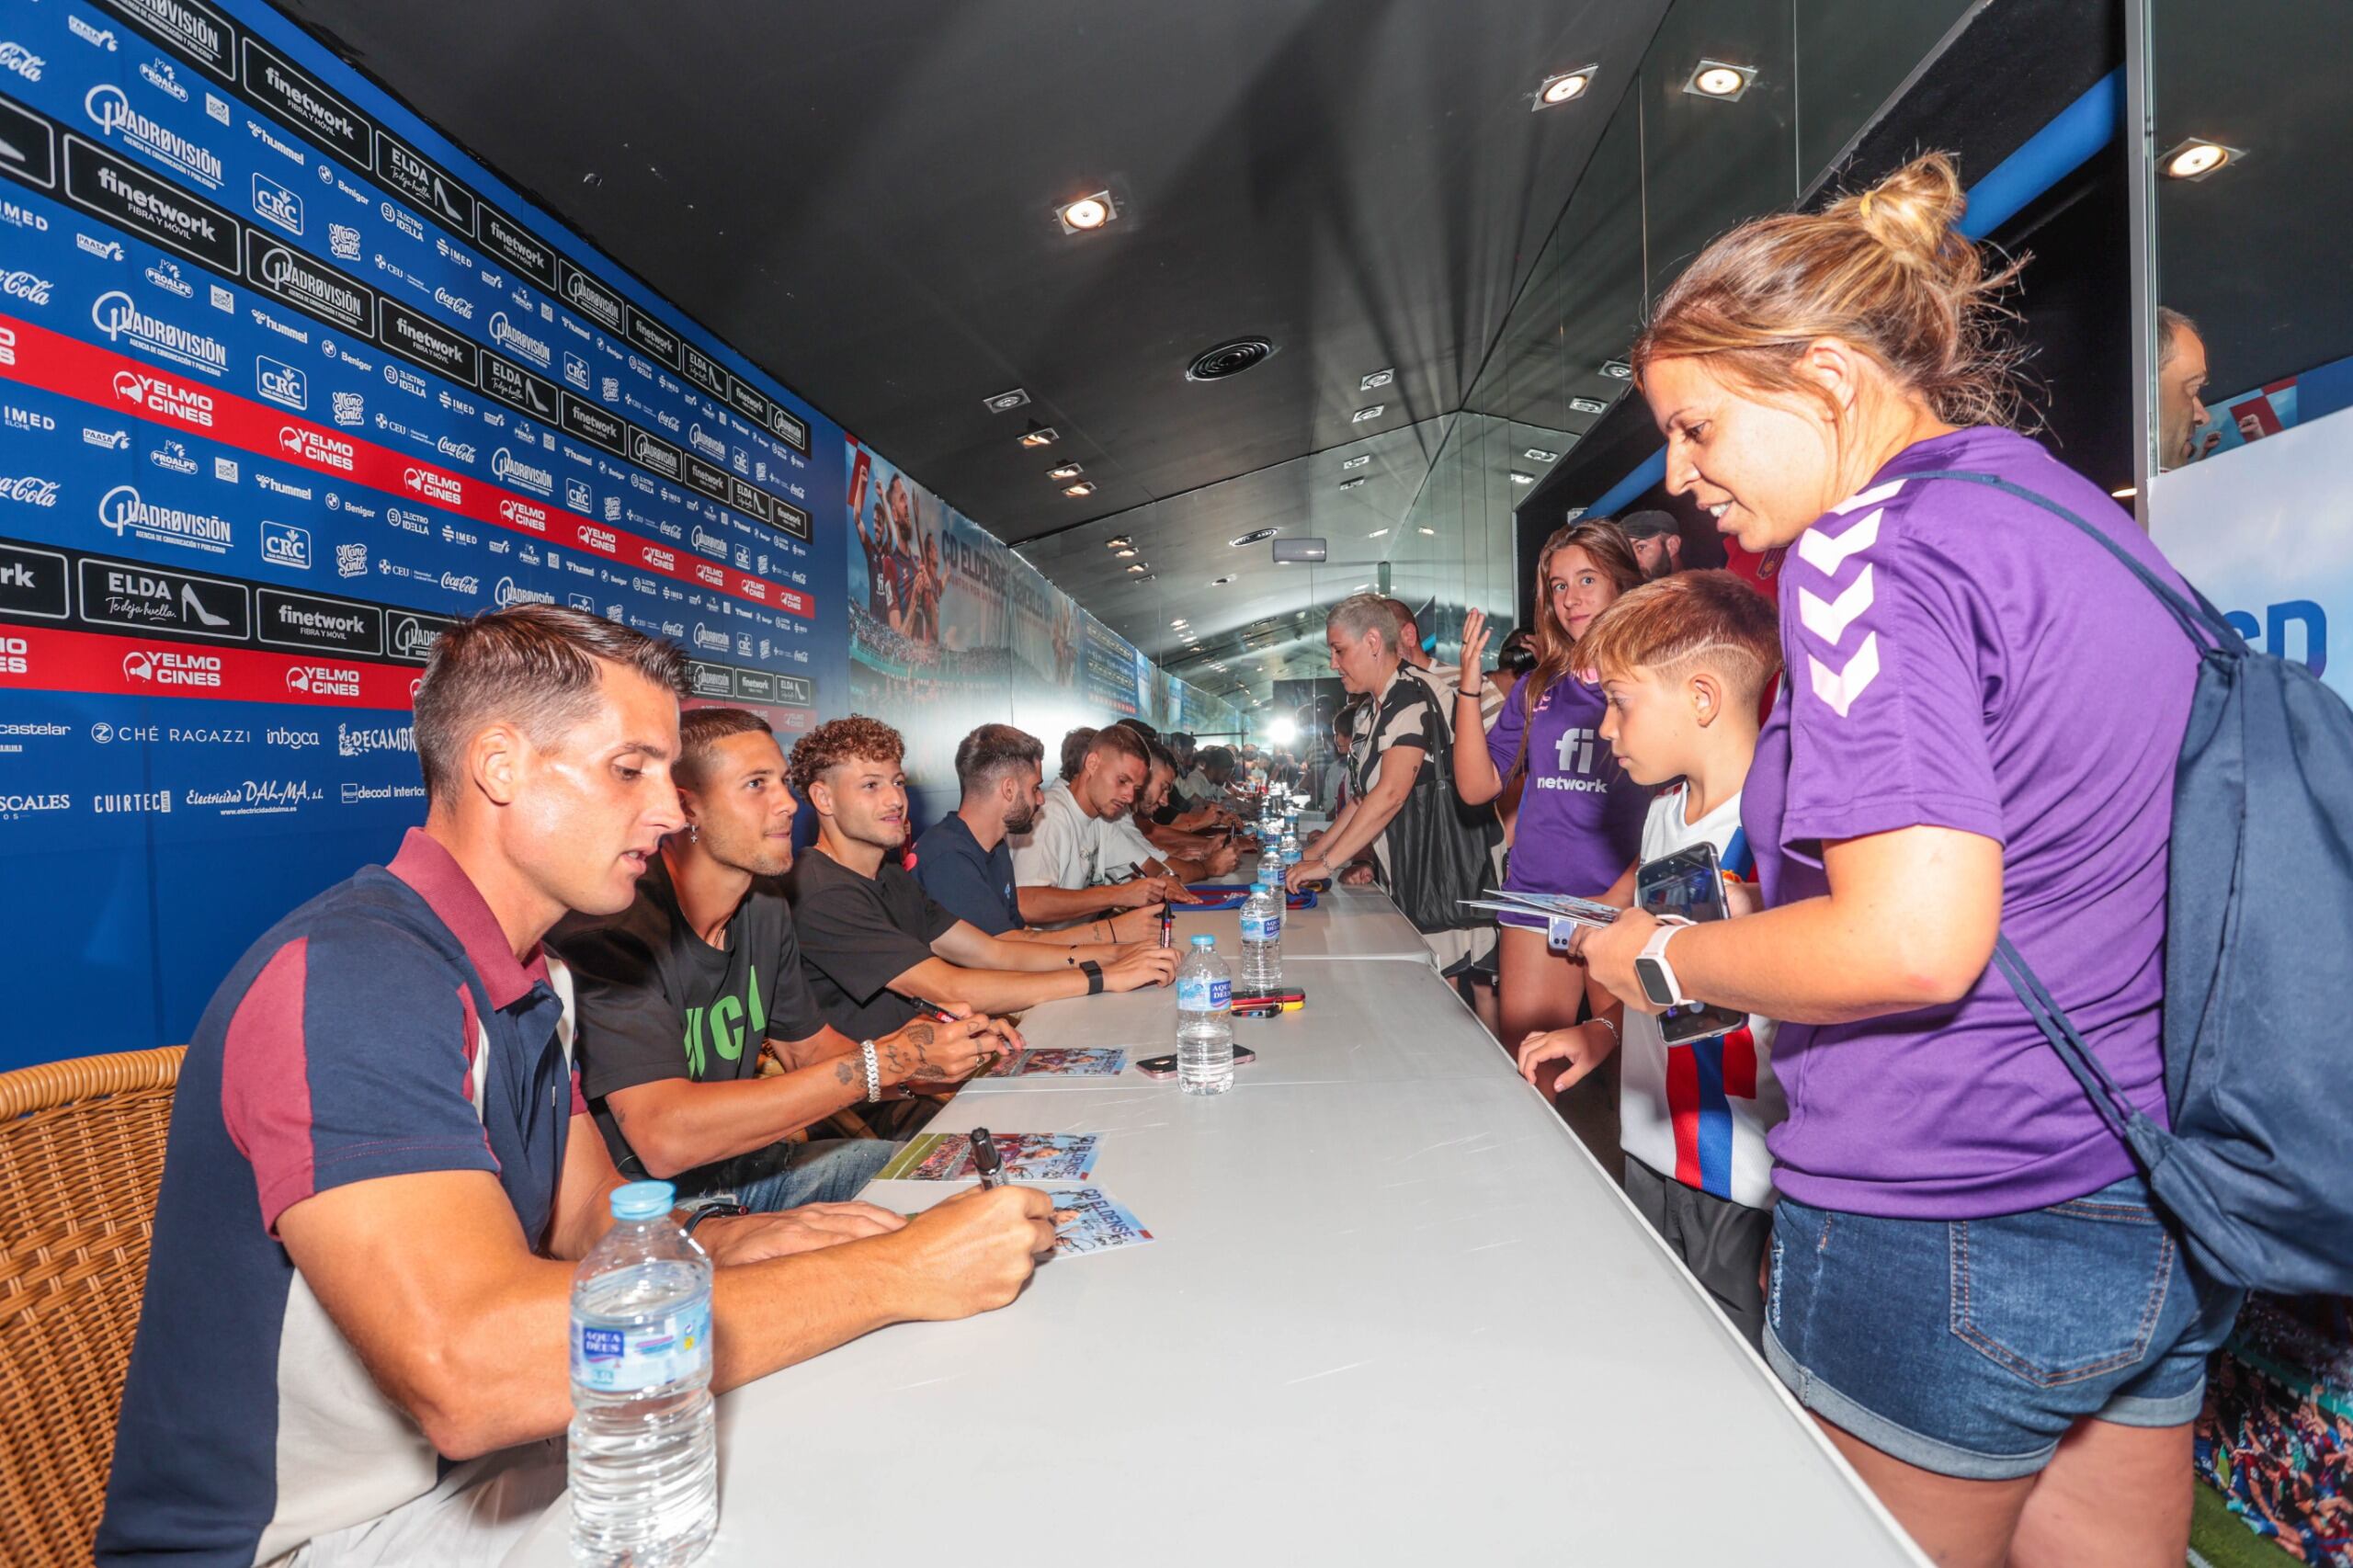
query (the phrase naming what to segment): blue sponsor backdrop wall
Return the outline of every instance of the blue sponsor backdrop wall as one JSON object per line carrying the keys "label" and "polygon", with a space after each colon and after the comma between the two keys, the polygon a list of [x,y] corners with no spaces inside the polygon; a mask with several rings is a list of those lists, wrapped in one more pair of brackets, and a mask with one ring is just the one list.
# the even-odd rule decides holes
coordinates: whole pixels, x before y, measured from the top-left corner
{"label": "blue sponsor backdrop wall", "polygon": [[266,6],[188,0],[41,0],[0,18],[0,931],[14,996],[0,1066],[187,1039],[219,975],[278,913],[394,846],[423,812],[407,706],[432,637],[452,617],[530,599],[575,604],[676,642],[691,653],[697,697],[759,707],[785,732],[850,707],[844,431],[570,233]]}

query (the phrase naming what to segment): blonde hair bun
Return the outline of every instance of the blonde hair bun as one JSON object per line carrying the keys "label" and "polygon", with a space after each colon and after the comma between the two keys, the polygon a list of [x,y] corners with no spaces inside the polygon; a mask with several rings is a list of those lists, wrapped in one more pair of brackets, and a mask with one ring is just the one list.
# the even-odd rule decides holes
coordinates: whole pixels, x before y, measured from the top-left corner
{"label": "blonde hair bun", "polygon": [[1885,177],[1862,195],[1842,199],[1829,209],[1832,215],[1853,218],[1867,233],[1899,257],[1946,269],[1966,257],[1969,271],[1975,273],[1974,248],[1957,228],[1966,211],[1967,199],[1952,159],[1942,152],[1924,153]]}

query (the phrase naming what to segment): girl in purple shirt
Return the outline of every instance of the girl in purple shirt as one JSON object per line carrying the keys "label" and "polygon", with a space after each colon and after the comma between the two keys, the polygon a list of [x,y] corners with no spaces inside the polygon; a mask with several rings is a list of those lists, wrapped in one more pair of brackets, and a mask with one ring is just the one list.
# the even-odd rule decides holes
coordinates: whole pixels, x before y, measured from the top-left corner
{"label": "girl in purple shirt", "polygon": [[2179,579],[2102,490],[2000,425],[2014,402],[1988,317],[2014,270],[1990,278],[1956,224],[1966,204],[1949,160],[1931,154],[1821,213],[1758,219],[1713,244],[1666,293],[1633,354],[1644,394],[1668,441],[1666,479],[1753,552],[1787,547],[1779,600],[1787,682],[1750,771],[1743,812],[1768,909],[1739,919],[1677,930],[1631,912],[1585,946],[1593,975],[1634,1008],[1659,1010],[1649,986],[1783,1020],[1775,1053],[1790,1112],[1770,1140],[1779,1187],[1765,1337],[1768,1360],[1932,1558],[1946,1563],[2175,1562],[2185,1554],[2190,1504],[2190,1425],[2201,1402],[2204,1365],[2238,1301],[2190,1267],[2145,1183],[1989,961],[1998,931],[2017,942],[2135,1102],[2162,1118],[2159,1010],[2172,780],[2194,683],[2194,654],[2161,609],[2096,543],[2033,506],[1980,486],[1924,477],[1942,469],[1995,473],[2087,517],[2169,582]]}
{"label": "girl in purple shirt", "polygon": [[[1536,576],[1538,665],[1513,690],[1481,747],[1468,743],[1476,731],[1488,623],[1477,608],[1466,616],[1454,724],[1465,740],[1453,752],[1454,784],[1463,799],[1475,806],[1495,799],[1514,777],[1525,777],[1505,888],[1515,891],[1597,897],[1613,884],[1638,850],[1650,792],[1628,778],[1598,729],[1605,707],[1600,693],[1568,668],[1570,650],[1595,618],[1643,579],[1631,543],[1613,523],[1593,519],[1556,529],[1540,553]],[[1500,945],[1500,1037],[1508,1044],[1578,1022],[1583,972],[1549,949],[1542,924],[1503,917]],[[1589,1102],[1573,1108],[1572,1119],[1607,1162],[1616,1157],[1614,1084],[1603,1074],[1590,1091],[1570,1091]]]}

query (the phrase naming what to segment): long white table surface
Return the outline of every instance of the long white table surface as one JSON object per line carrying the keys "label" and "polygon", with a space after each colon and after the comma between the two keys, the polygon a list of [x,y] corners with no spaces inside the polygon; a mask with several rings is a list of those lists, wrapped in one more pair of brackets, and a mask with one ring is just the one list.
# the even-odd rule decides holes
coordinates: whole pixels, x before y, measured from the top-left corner
{"label": "long white table surface", "polygon": [[[995,1080],[972,1085],[945,1107],[930,1130],[1101,1133],[1095,1184],[1129,1207],[1156,1238],[1147,1245],[1048,1262],[1010,1308],[956,1324],[896,1325],[721,1397],[722,1524],[712,1567],[810,1562],[892,1563],[1075,1553],[1123,1565],[1490,1562],[1805,1565],[1924,1562],[1770,1374],[1720,1318],[1597,1165],[1434,972],[1415,964],[1332,964],[1304,1012],[1237,1023],[1237,1038],[1262,1052],[1226,1096],[1200,1098],[1142,1078]],[[1165,990],[1040,1006],[1024,1024],[1031,1045],[1122,1044],[1141,1055],[1173,1048],[1174,996]],[[568,1510],[559,1500],[510,1562],[551,1568],[566,1561]],[[863,1196],[913,1212],[969,1184],[886,1182]]]}
{"label": "long white table surface", "polygon": [[[1346,887],[1336,883],[1320,892],[1316,910],[1286,912],[1283,937],[1283,961],[1347,959],[1403,960],[1435,968],[1430,949],[1386,894],[1374,887]],[[1212,934],[1229,966],[1238,967],[1240,952],[1240,909],[1203,912],[1175,904],[1175,938],[1181,949],[1193,934]],[[1252,856],[1222,882],[1247,882],[1257,859]]]}

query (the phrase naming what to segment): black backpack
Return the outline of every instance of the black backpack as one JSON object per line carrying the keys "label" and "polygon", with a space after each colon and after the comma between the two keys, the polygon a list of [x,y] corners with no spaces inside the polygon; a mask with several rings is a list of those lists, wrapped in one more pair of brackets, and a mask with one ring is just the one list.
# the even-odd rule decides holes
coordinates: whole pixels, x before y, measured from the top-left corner
{"label": "black backpack", "polygon": [[2347,1088],[2353,1002],[2353,710],[2303,665],[2256,652],[2195,589],[2187,600],[2100,530],[2056,502],[1992,474],[1953,471],[1909,475],[1986,484],[2053,513],[2099,543],[2158,599],[2202,655],[2173,794],[2162,1048],[2170,1131],[2131,1105],[2006,936],[1999,939],[1994,960],[2111,1129],[2126,1142],[2203,1270],[2230,1285],[2291,1294],[2353,1292],[2353,1095]]}

